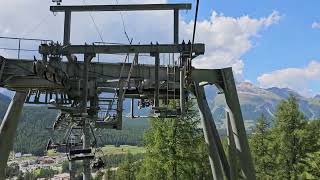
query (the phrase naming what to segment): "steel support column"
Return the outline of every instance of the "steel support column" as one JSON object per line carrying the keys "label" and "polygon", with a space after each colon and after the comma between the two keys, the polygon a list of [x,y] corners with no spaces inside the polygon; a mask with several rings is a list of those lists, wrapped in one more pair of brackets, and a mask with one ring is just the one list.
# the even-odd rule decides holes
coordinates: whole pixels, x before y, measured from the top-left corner
{"label": "steel support column", "polygon": [[75,179],[76,177],[75,178],[76,174],[76,169],[73,167],[75,167],[75,163],[72,159],[70,162],[69,160],[69,171],[70,179]]}
{"label": "steel support column", "polygon": [[[88,117],[87,108],[88,97],[88,93],[89,67],[91,61],[94,56],[95,55],[89,54],[85,54],[84,57],[84,61],[83,80],[83,96],[81,110],[82,108],[82,113],[84,117],[83,132],[83,149],[87,149],[90,148],[91,144],[90,143],[90,132],[89,128],[90,124]],[[83,180],[90,180],[91,178],[91,173],[90,160],[86,159],[87,160],[83,160]]]}
{"label": "steel support column", "polygon": [[131,102],[130,111],[130,115],[133,120],[134,116],[134,98],[131,98],[130,104]]}
{"label": "steel support column", "polygon": [[[69,45],[70,45],[71,28],[71,11],[65,11],[64,28],[63,44],[64,46]],[[72,58],[70,54],[67,54],[66,56],[69,62],[72,61]]]}
{"label": "steel support column", "polygon": [[64,34],[63,45],[68,45],[70,44],[70,40],[71,24],[71,11],[65,11],[64,27]]}
{"label": "steel support column", "polygon": [[247,137],[244,124],[237,92],[235,83],[233,75],[232,68],[226,68],[221,70],[221,74],[223,79],[222,83],[218,84],[224,93],[227,105],[230,110],[229,114],[235,142],[240,160],[240,163],[245,179],[252,180],[256,179],[255,175],[255,171],[250,151]]}
{"label": "steel support column", "polygon": [[179,11],[178,9],[174,9],[174,44],[178,44],[179,42]]}
{"label": "steel support column", "polygon": [[117,130],[122,130],[122,121],[123,109],[124,93],[125,93],[124,90],[125,81],[124,79],[120,79],[119,84],[118,98],[117,107]]}
{"label": "steel support column", "polygon": [[230,120],[229,110],[225,112],[226,120],[227,129],[228,145],[228,160],[230,168],[230,174],[231,180],[238,180],[239,174],[238,175],[237,162],[237,152],[235,143],[234,138],[234,136]]}
{"label": "steel support column", "polygon": [[[184,64],[181,65],[182,68],[180,70],[180,106],[181,116],[183,117],[185,113],[185,88],[184,90],[185,83],[185,79],[184,81],[185,75],[185,71]],[[174,44],[179,44],[179,11],[178,9],[174,9]]]}
{"label": "steel support column", "polygon": [[208,146],[209,154],[209,158],[213,176],[215,180],[220,180],[224,179],[222,168],[223,168],[225,176],[229,179],[230,179],[229,170],[229,166],[222,146],[218,132],[214,123],[214,121],[207,101],[206,98],[203,86],[199,86],[199,84],[195,82],[195,93],[197,100],[198,105],[201,118],[201,123],[202,123],[205,140]]}
{"label": "steel support column", "polygon": [[[83,149],[89,149],[91,147],[90,136],[90,123],[88,118],[86,116],[83,128]],[[91,173],[90,160],[88,159],[84,159],[83,162],[83,180],[90,180],[91,178]]]}
{"label": "steel support column", "polygon": [[159,107],[159,88],[160,84],[159,80],[159,76],[160,60],[159,53],[155,53],[155,72],[154,70],[155,76],[154,74],[155,78],[154,93],[154,103],[155,107]]}
{"label": "steel support column", "polygon": [[183,66],[180,70],[180,102],[181,114],[182,118],[184,115],[186,110],[185,105],[185,99],[186,101],[185,94],[185,67]]}
{"label": "steel support column", "polygon": [[16,130],[18,125],[19,119],[27,94],[28,93],[22,92],[16,92],[9,106],[1,124],[0,129],[0,179],[5,179],[5,170],[10,152],[11,151],[13,147]]}

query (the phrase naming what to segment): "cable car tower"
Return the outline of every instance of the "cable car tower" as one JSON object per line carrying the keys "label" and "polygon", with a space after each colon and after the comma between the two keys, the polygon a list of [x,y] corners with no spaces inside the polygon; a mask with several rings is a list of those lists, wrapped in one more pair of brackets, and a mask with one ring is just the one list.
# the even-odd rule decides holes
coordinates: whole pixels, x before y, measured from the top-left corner
{"label": "cable car tower", "polygon": [[[205,53],[205,45],[200,43],[179,41],[179,10],[191,9],[191,4],[139,4],[117,5],[86,5],[66,6],[60,5],[61,0],[55,0],[59,5],[49,7],[51,12],[64,12],[64,34],[62,43],[50,41],[45,41],[40,44],[38,52],[43,59],[12,59],[0,56],[0,86],[16,92],[10,104],[0,127],[0,179],[4,178],[4,172],[10,151],[12,147],[18,122],[24,103],[43,105],[60,111],[52,129],[63,129],[67,132],[62,142],[57,143],[52,140],[48,141],[47,149],[57,148],[61,146],[66,147],[68,155],[71,179],[75,179],[74,161],[83,161],[83,179],[87,180],[91,178],[91,170],[90,163],[94,157],[93,148],[96,144],[96,138],[93,131],[94,128],[122,130],[123,102],[127,98],[131,99],[131,117],[134,118],[134,104],[138,101],[138,108],[152,108],[153,116],[164,118],[183,118],[187,110],[185,105],[190,93],[196,97],[205,136],[205,140],[208,145],[209,158],[213,176],[217,180],[225,179],[234,180],[239,176],[239,169],[245,179],[255,180],[255,172],[251,156],[234,79],[231,68],[219,69],[197,69],[192,66],[192,60]],[[160,44],[156,42],[148,44],[87,44],[74,44],[70,43],[71,29],[72,12],[112,11],[163,11],[161,10],[173,11],[173,44]],[[204,89],[204,85],[215,85],[225,96],[227,107],[226,113],[229,143],[228,159],[224,150],[207,101]],[[127,54],[135,56],[131,62],[120,63],[100,62],[95,61],[96,56],[101,54],[107,55],[118,54]],[[154,64],[142,64],[139,60],[140,55],[147,55],[153,58]],[[160,66],[160,61],[163,54],[170,58],[168,64]],[[238,158],[241,166],[236,168]],[[82,61],[77,57],[83,57]]]}

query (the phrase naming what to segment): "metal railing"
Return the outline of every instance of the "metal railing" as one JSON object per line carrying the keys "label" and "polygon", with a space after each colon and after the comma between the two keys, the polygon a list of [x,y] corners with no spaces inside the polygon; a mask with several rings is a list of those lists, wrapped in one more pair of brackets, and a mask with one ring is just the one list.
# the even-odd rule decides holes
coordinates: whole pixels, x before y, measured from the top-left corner
{"label": "metal railing", "polygon": [[14,37],[0,36],[0,41],[5,40],[10,40],[17,41],[16,44],[17,44],[17,48],[7,47],[0,47],[0,50],[16,51],[17,53],[17,58],[20,59],[21,51],[33,52],[37,52],[38,50],[39,49],[22,48],[21,45],[23,41],[31,41],[40,42],[40,44],[47,44],[53,42],[53,40],[44,39],[26,38]]}

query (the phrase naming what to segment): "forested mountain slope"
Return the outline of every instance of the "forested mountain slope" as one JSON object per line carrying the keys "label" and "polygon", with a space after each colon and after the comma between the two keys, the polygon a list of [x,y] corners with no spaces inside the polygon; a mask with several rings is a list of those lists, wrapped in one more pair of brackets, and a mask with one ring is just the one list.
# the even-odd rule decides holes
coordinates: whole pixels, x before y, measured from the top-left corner
{"label": "forested mountain slope", "polygon": [[[50,110],[46,107],[24,106],[22,114],[19,124],[14,148],[15,152],[32,153],[38,155],[43,155],[47,142],[51,137],[55,138],[59,135],[56,131],[52,137],[52,132],[48,130],[48,127],[52,127],[52,125],[59,111]],[[97,132],[96,137],[100,136],[102,137],[97,139],[99,144],[109,144],[120,145],[124,144],[133,145],[142,145],[142,140],[143,134],[149,126],[149,119],[132,119],[124,118],[123,126],[124,126],[122,131],[112,130],[108,129]],[[9,98],[1,94],[0,95],[1,100],[0,103],[0,120],[1,122],[11,98]]]}
{"label": "forested mountain slope", "polygon": [[[260,88],[250,83],[244,82],[237,85],[238,92],[244,119],[245,119],[247,125],[254,126],[256,119],[263,113],[269,119],[273,118],[277,106],[280,100],[287,98],[291,94],[295,95],[298,99],[299,105],[302,112],[303,112],[307,119],[315,119],[320,118],[320,96],[316,96],[312,98],[307,98],[300,95],[292,90],[285,88],[277,88],[275,87],[267,89]],[[45,145],[51,134],[46,128],[52,126],[58,112],[44,107],[24,106],[23,113],[19,125],[15,147],[15,151],[30,152],[40,154],[44,152]],[[142,135],[149,126],[149,119],[136,119],[132,120],[124,117],[124,131],[108,130],[102,130],[96,135],[102,135],[100,139],[102,144],[121,144],[138,145],[142,144]],[[224,113],[225,101],[223,95],[217,95],[217,89],[210,87],[206,89],[207,93],[207,98],[211,106],[214,117],[218,128],[224,128]],[[0,93],[0,121],[4,115],[8,105],[10,102],[10,98]],[[130,106],[129,101],[125,101],[125,106],[126,112],[123,114],[127,114]]]}

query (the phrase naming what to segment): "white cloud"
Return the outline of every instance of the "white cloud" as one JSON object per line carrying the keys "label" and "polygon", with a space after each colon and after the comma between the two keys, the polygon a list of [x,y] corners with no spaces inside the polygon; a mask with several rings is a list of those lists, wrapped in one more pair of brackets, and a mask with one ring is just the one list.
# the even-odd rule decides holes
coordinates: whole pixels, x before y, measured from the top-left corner
{"label": "white cloud", "polygon": [[313,22],[311,26],[313,29],[320,29],[320,22]]}
{"label": "white cloud", "polygon": [[10,56],[8,52],[6,50],[0,49],[0,56],[6,57]]}
{"label": "white cloud", "polygon": [[319,84],[320,82],[320,62],[318,61],[311,61],[306,67],[300,68],[288,68],[274,71],[269,73],[263,74],[257,78],[259,85],[263,87],[274,87],[289,88],[294,90],[298,92],[303,95],[308,96],[313,95],[317,92],[312,91],[312,84],[316,83]]}
{"label": "white cloud", "polygon": [[[237,77],[242,77],[244,63],[241,57],[250,50],[253,46],[252,38],[258,36],[260,31],[279,21],[280,15],[276,11],[265,17],[259,18],[253,18],[248,16],[234,17],[230,17],[214,12],[208,19],[199,21],[197,27],[196,42],[204,42],[206,45],[206,52],[204,56],[200,56],[194,61],[194,65],[199,68],[219,68],[232,66]],[[59,13],[55,16],[49,11],[49,7],[51,0],[46,1],[42,0],[35,0],[31,2],[27,0],[11,1],[13,0],[0,0],[0,7],[7,7],[0,10],[0,35],[15,36],[25,36],[37,38],[47,38],[62,42],[63,24],[63,14]],[[123,13],[124,18],[127,29],[129,35],[134,38],[134,43],[148,43],[157,41],[160,43],[165,43],[172,42],[172,25],[173,23],[172,12],[164,11],[154,11],[152,12],[127,12]],[[108,12],[106,13],[92,13],[97,25],[102,33],[105,41],[110,42],[119,42],[128,43],[124,35],[120,16],[118,12]],[[72,17],[72,29],[71,41],[75,44],[87,42],[88,43],[100,41],[99,37],[92,22],[88,13],[74,13]],[[193,22],[187,22],[182,17],[180,23],[181,40],[183,39],[188,40],[192,38]],[[165,0],[119,0],[119,3],[163,3],[168,2]],[[79,0],[71,0],[63,2],[65,4],[79,4]],[[101,3],[101,0],[93,0],[89,4]],[[39,26],[35,28],[42,19],[44,21]],[[31,53],[29,57],[34,57]],[[112,60],[112,57],[107,60]]]}
{"label": "white cloud", "polygon": [[[199,58],[195,61],[194,66],[201,68],[220,68],[225,67],[232,66],[238,78],[242,76],[242,73],[244,65],[243,60],[240,58],[251,49],[253,45],[252,42],[252,38],[257,36],[260,31],[265,28],[279,21],[280,17],[279,12],[273,11],[268,17],[264,17],[259,19],[252,18],[248,16],[242,16],[237,18],[224,16],[223,14],[218,14],[215,12],[212,13],[210,19],[201,21],[197,23],[197,27],[196,42],[205,42],[207,46],[206,47],[206,55]],[[192,33],[193,27],[193,22],[182,22],[183,26],[182,27],[186,29],[186,32],[183,32],[186,37],[190,37]]]}
{"label": "white cloud", "polygon": [[[0,32],[2,35],[5,31],[7,36],[25,36],[30,37],[52,39],[56,41],[62,41],[63,33],[63,21],[64,17],[63,13],[52,14],[49,10],[49,6],[52,5],[51,0],[35,0],[31,2],[28,0],[13,1],[9,0],[0,0],[0,7],[7,7],[0,10]],[[147,11],[143,12],[123,12],[125,22],[129,35],[134,37],[135,42],[140,41],[144,42],[148,39],[149,44],[151,40],[155,41],[158,40],[162,41],[170,39],[168,38],[163,38],[169,33],[164,33],[171,30],[172,13],[165,11],[156,11],[152,12]],[[119,12],[92,12],[92,16],[94,17],[96,23],[103,35],[105,41],[120,41],[126,43],[128,43],[124,35],[120,16]],[[88,12],[77,13],[77,12],[72,14],[71,40],[74,44],[88,42],[101,41],[92,22]],[[167,0],[119,0],[119,4],[150,3],[165,3]],[[74,0],[69,0],[67,1],[63,1],[63,5],[78,4],[82,4],[82,1]],[[91,0],[85,2],[88,4],[101,4],[101,0]],[[150,37],[146,37],[146,32],[150,33]],[[111,0],[109,3],[113,4],[116,2]],[[154,35],[159,35],[159,38],[158,38]],[[171,32],[168,37],[173,34]]]}
{"label": "white cloud", "polygon": [[[64,18],[63,13],[52,14],[49,10],[51,0],[46,1],[42,0],[34,0],[32,3],[28,0],[10,1],[12,0],[0,0],[0,7],[7,7],[0,10],[0,36],[7,36],[50,39],[61,42],[63,35],[63,22]],[[134,38],[134,43],[148,43],[158,41],[164,43],[170,41],[171,31],[172,13],[166,11],[156,12],[123,12],[126,27],[129,35]],[[128,43],[124,34],[119,12],[93,12],[92,15],[106,42],[113,42]],[[89,15],[86,11],[82,13],[72,13],[71,43],[76,44],[82,44],[86,43],[91,44],[92,42],[101,41]],[[119,0],[119,4],[138,3],[165,3],[165,0]],[[0,45],[12,48],[18,48],[16,40],[6,41],[0,40]],[[37,49],[39,44],[33,43],[33,44],[22,42],[22,48]],[[79,4],[79,0],[71,0],[67,1],[63,1],[64,5],[73,4]],[[24,58],[32,58],[36,52],[24,53]],[[101,4],[101,0],[90,0],[90,4]],[[17,52],[8,51],[10,57],[16,57]],[[108,61],[114,60],[114,57],[109,57]],[[113,3],[116,1],[112,1],[108,3]]]}

